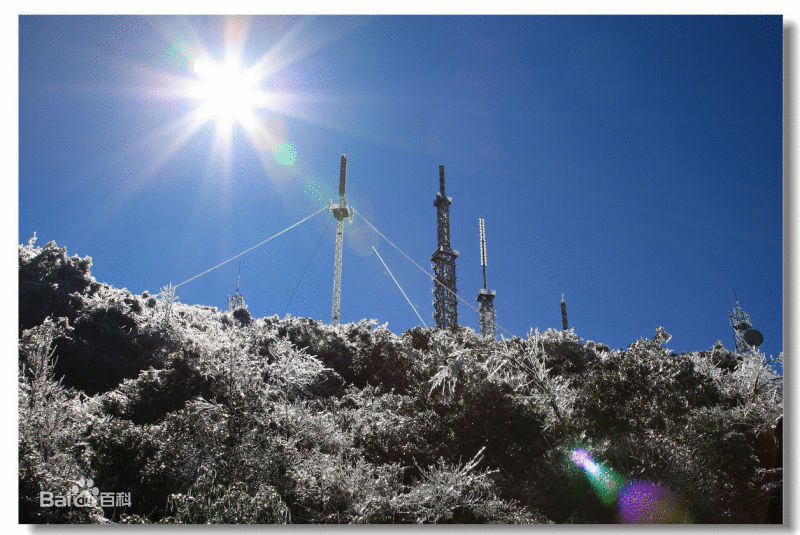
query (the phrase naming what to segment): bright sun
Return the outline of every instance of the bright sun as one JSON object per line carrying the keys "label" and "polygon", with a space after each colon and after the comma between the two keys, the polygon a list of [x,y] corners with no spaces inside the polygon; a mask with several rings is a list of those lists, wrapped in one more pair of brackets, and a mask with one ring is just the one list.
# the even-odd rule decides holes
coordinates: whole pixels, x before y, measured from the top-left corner
{"label": "bright sun", "polygon": [[257,110],[266,107],[266,95],[260,88],[261,78],[253,68],[249,71],[242,66],[239,58],[229,54],[221,63],[206,57],[199,58],[192,63],[192,71],[197,78],[187,83],[187,96],[198,101],[197,113],[201,122],[213,121],[223,138],[230,137],[234,125],[238,123],[248,129],[257,121]]}

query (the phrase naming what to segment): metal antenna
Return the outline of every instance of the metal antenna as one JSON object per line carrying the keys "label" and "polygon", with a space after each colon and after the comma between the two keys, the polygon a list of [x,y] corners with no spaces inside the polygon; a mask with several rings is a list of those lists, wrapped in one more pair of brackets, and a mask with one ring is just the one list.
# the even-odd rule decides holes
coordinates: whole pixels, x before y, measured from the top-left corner
{"label": "metal antenna", "polygon": [[332,308],[332,325],[336,327],[339,323],[340,313],[341,282],[342,268],[343,244],[343,222],[345,218],[352,218],[352,212],[348,207],[345,196],[346,184],[346,175],[347,155],[342,153],[340,164],[339,197],[339,203],[335,205],[331,203],[328,208],[333,214],[337,222],[335,255],[334,276],[333,301]]}
{"label": "metal antenna", "polygon": [[488,290],[486,272],[487,261],[486,256],[485,229],[484,218],[480,216],[479,220],[481,253],[481,261],[483,273],[483,289],[480,290],[476,300],[480,303],[480,307],[479,311],[481,334],[486,337],[494,338],[495,334],[495,315],[493,306],[493,302],[496,292]]}
{"label": "metal antenna", "polygon": [[561,303],[561,307],[562,325],[563,330],[568,330],[567,313],[566,304],[564,296],[564,293],[562,293]]}
{"label": "metal antenna", "polygon": [[434,205],[437,209],[437,249],[431,256],[435,282],[434,291],[434,315],[437,328],[457,327],[456,260],[459,253],[451,248],[450,235],[449,207],[452,202],[452,198],[448,198],[445,193],[445,185],[444,164],[439,164],[439,190],[434,201]]}
{"label": "metal antenna", "polygon": [[237,285],[236,292],[238,295],[240,287],[241,267],[241,259],[239,262],[237,280]]}

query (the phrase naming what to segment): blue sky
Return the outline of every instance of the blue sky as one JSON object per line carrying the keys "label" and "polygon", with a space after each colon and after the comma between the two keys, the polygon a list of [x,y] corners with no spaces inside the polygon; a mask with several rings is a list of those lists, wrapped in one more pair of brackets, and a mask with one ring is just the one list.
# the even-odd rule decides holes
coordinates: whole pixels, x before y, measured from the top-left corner
{"label": "blue sky", "polygon": [[[36,230],[41,243],[54,240],[71,254],[93,257],[95,278],[136,293],[182,282],[282,230],[336,199],[340,154],[348,153],[348,200],[359,212],[427,271],[436,245],[435,199],[439,164],[445,164],[460,296],[473,305],[481,283],[478,217],[486,219],[489,288],[493,289],[500,334],[526,335],[530,329],[560,328],[560,298],[565,293],[570,324],[579,336],[621,348],[662,326],[674,336],[668,346],[677,352],[709,349],[718,338],[730,349],[734,344],[728,317],[736,295],[765,339],[763,352],[777,356],[783,346],[782,209],[782,20],[776,16],[481,16],[255,17],[230,20],[217,17],[22,16],[19,20],[19,243],[25,243]],[[241,291],[254,316],[291,314],[330,322],[335,222],[326,211],[241,258]],[[375,246],[427,324],[433,325],[432,281],[357,217],[346,226],[341,314],[343,323],[373,317],[398,334],[420,322],[370,247]],[[220,62],[230,44],[225,32],[238,38],[242,64],[266,66],[257,88],[270,98],[258,111],[255,130],[236,123],[230,133],[215,120],[187,126],[199,104],[180,90],[198,79],[196,60],[202,56]],[[239,262],[235,261],[178,288],[180,301],[226,308],[226,297],[234,292]],[[460,302],[459,322],[478,330],[478,314]],[[297,159],[277,161],[276,148],[290,146]]]}

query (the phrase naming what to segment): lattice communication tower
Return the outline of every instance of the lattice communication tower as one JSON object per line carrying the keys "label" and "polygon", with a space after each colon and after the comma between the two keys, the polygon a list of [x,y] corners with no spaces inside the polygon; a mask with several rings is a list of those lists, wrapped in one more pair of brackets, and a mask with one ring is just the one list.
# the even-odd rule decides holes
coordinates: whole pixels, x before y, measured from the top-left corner
{"label": "lattice communication tower", "polygon": [[729,315],[731,327],[733,328],[735,340],[735,344],[737,352],[744,353],[752,349],[760,346],[763,342],[763,335],[757,330],[752,328],[750,317],[741,307],[737,298],[735,308]]}
{"label": "lattice communication tower", "polygon": [[341,283],[342,267],[343,245],[343,225],[344,219],[348,218],[352,221],[353,213],[349,208],[345,196],[347,155],[342,153],[340,164],[339,199],[338,205],[330,202],[329,209],[333,214],[337,222],[336,237],[334,275],[332,315],[332,325],[336,327],[339,323],[340,313]]}
{"label": "lattice communication tower", "polygon": [[495,314],[493,304],[493,300],[496,294],[494,290],[488,290],[486,271],[487,262],[486,257],[486,252],[485,229],[484,218],[480,216],[479,220],[482,270],[483,270],[483,288],[480,290],[476,299],[480,304],[479,310],[481,335],[487,337],[495,338]]}
{"label": "lattice communication tower", "polygon": [[456,267],[454,262],[459,253],[451,248],[450,234],[449,207],[453,200],[445,195],[445,183],[444,164],[439,165],[439,181],[440,189],[433,204],[437,209],[437,249],[431,256],[432,265],[435,279],[434,294],[434,316],[437,328],[457,327]]}

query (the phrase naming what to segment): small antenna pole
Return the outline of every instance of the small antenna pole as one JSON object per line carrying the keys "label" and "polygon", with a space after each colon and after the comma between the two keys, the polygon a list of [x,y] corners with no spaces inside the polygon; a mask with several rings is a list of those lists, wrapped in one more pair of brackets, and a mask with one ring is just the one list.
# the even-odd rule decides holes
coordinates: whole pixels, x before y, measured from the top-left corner
{"label": "small antenna pole", "polygon": [[567,312],[565,299],[564,297],[564,293],[562,293],[561,304],[561,308],[562,324],[563,330],[568,330]]}
{"label": "small antenna pole", "polygon": [[237,282],[236,291],[234,295],[228,297],[228,312],[234,311],[241,308],[247,309],[247,306],[242,295],[240,293],[241,262],[240,259],[237,278]]}
{"label": "small antenna pole", "polygon": [[480,291],[476,299],[480,304],[479,312],[480,320],[481,335],[485,337],[495,338],[495,315],[493,306],[493,302],[496,292],[488,290],[486,271],[487,261],[486,256],[485,229],[484,218],[480,217],[479,222],[481,253],[481,261],[483,273],[483,287]]}
{"label": "small antenna pole", "polygon": [[483,275],[484,289],[488,289],[487,283],[486,272],[487,261],[486,260],[486,252],[485,231],[484,218],[481,216],[479,220],[480,230],[481,259]]}

